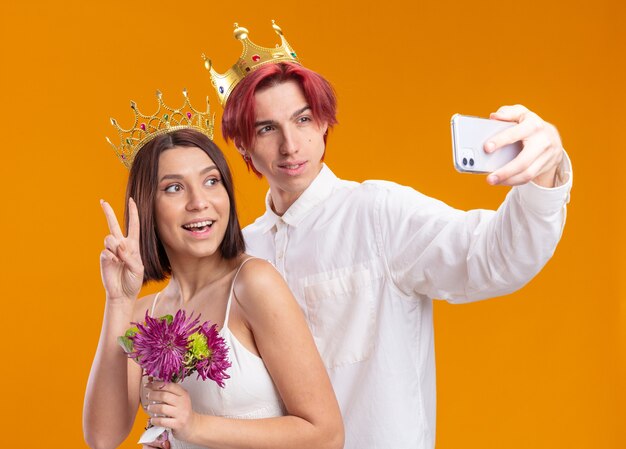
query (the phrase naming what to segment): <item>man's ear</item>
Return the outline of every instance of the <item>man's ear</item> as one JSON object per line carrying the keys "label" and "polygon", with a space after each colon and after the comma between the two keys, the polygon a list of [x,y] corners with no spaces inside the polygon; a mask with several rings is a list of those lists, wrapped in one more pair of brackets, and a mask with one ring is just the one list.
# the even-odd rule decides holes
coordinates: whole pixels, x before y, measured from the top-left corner
{"label": "man's ear", "polygon": [[250,164],[251,162],[251,157],[249,152],[245,150],[245,148],[236,142],[235,143],[237,150],[243,158],[246,163]]}
{"label": "man's ear", "polygon": [[320,130],[323,131],[323,135],[326,135],[328,132],[328,124],[329,123],[325,122],[320,125]]}
{"label": "man's ear", "polygon": [[244,156],[248,153],[247,152],[243,147],[239,141],[235,141],[234,143],[236,147],[238,152],[243,156]]}

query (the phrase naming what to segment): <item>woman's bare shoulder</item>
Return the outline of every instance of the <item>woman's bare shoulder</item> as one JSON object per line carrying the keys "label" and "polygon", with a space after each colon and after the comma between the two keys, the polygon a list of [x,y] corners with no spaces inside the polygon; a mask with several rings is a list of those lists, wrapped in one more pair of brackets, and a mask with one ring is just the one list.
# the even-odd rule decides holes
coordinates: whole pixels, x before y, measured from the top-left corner
{"label": "woman's bare shoulder", "polygon": [[292,300],[292,296],[282,276],[270,262],[259,258],[252,258],[243,264],[235,281],[234,288],[236,298],[243,306],[247,305],[253,307],[259,303],[266,305],[270,302],[276,300],[280,301],[281,298],[287,296],[289,300]]}
{"label": "woman's bare shoulder", "polygon": [[250,257],[242,266],[235,282],[235,288],[248,288],[246,287],[261,288],[267,286],[271,286],[277,283],[284,284],[285,282],[282,276],[277,270],[272,263],[264,259],[253,257],[255,258]]}

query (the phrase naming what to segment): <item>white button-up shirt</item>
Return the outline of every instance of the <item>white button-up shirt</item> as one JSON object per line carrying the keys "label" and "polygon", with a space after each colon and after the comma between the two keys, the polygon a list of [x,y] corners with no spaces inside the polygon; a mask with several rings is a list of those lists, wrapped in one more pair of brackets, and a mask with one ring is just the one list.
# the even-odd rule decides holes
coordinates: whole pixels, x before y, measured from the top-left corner
{"label": "white button-up shirt", "polygon": [[325,164],[314,181],[281,217],[271,211],[268,192],[266,213],[244,230],[248,253],[271,261],[283,275],[303,310],[329,374],[343,414],[346,432],[346,449],[430,449],[434,447],[436,407],[432,298],[444,299],[451,302],[466,302],[506,294],[523,286],[540,270],[552,255],[562,232],[572,179],[569,161],[566,156],[558,175],[563,185],[548,190],[531,183],[511,189],[498,211],[480,210],[460,211],[407,187],[384,181],[352,182],[338,179]]}

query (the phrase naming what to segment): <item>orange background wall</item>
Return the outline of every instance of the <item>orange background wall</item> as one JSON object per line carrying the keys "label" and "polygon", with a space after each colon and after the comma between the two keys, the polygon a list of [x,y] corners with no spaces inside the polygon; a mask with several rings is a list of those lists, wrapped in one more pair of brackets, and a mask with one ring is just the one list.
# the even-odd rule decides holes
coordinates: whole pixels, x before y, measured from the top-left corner
{"label": "orange background wall", "polygon": [[[223,71],[239,56],[240,44],[231,38],[233,21],[250,28],[252,40],[268,46],[277,42],[269,21],[276,18],[304,64],[324,74],[335,86],[340,100],[339,124],[329,141],[327,161],[339,176],[359,180],[378,177],[409,185],[460,208],[497,207],[507,189],[488,187],[483,178],[457,174],[451,165],[449,119],[454,112],[485,116],[500,105],[521,102],[558,126],[575,167],[575,185],[563,240],[550,264],[524,289],[509,297],[459,307],[438,302],[435,317],[438,372],[438,448],[625,448],[626,310],[623,165],[624,158],[626,11],[622,0],[426,2],[393,0],[352,3],[326,0],[311,2],[263,2],[161,1],[55,2],[4,0],[0,17],[0,82],[2,146],[1,275],[3,363],[3,447],[82,448],[81,414],[84,389],[99,332],[104,296],[99,277],[98,257],[107,228],[97,200],[106,198],[121,212],[127,173],[103,138],[114,135],[108,117],[130,124],[130,98],[149,112],[154,105],[154,91],[161,88],[170,104],[182,99],[180,89],[187,87],[197,104],[209,93],[219,118],[221,113],[199,55],[205,51]],[[231,146],[226,150],[233,167],[242,221],[247,224],[261,213],[266,184],[249,175]],[[133,448],[145,419],[142,413],[124,448]]]}

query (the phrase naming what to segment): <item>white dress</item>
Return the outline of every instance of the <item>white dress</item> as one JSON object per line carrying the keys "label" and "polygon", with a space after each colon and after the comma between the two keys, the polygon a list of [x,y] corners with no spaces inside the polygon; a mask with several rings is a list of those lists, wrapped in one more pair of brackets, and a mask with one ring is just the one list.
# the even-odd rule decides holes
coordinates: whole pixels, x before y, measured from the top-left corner
{"label": "white dress", "polygon": [[[284,405],[269,373],[262,359],[245,348],[232,333],[228,325],[233,296],[234,284],[241,267],[249,260],[254,258],[248,258],[239,267],[232,282],[228,299],[223,327],[219,333],[224,339],[229,350],[228,358],[233,365],[226,371],[230,378],[225,380],[225,387],[221,388],[211,380],[196,379],[195,374],[185,378],[181,384],[190,394],[194,411],[203,414],[229,418],[244,419],[254,419],[276,417],[285,415]],[[204,447],[191,444],[178,440],[170,433],[171,449],[205,449]],[[151,314],[153,313],[158,299],[158,293],[154,300]]]}

